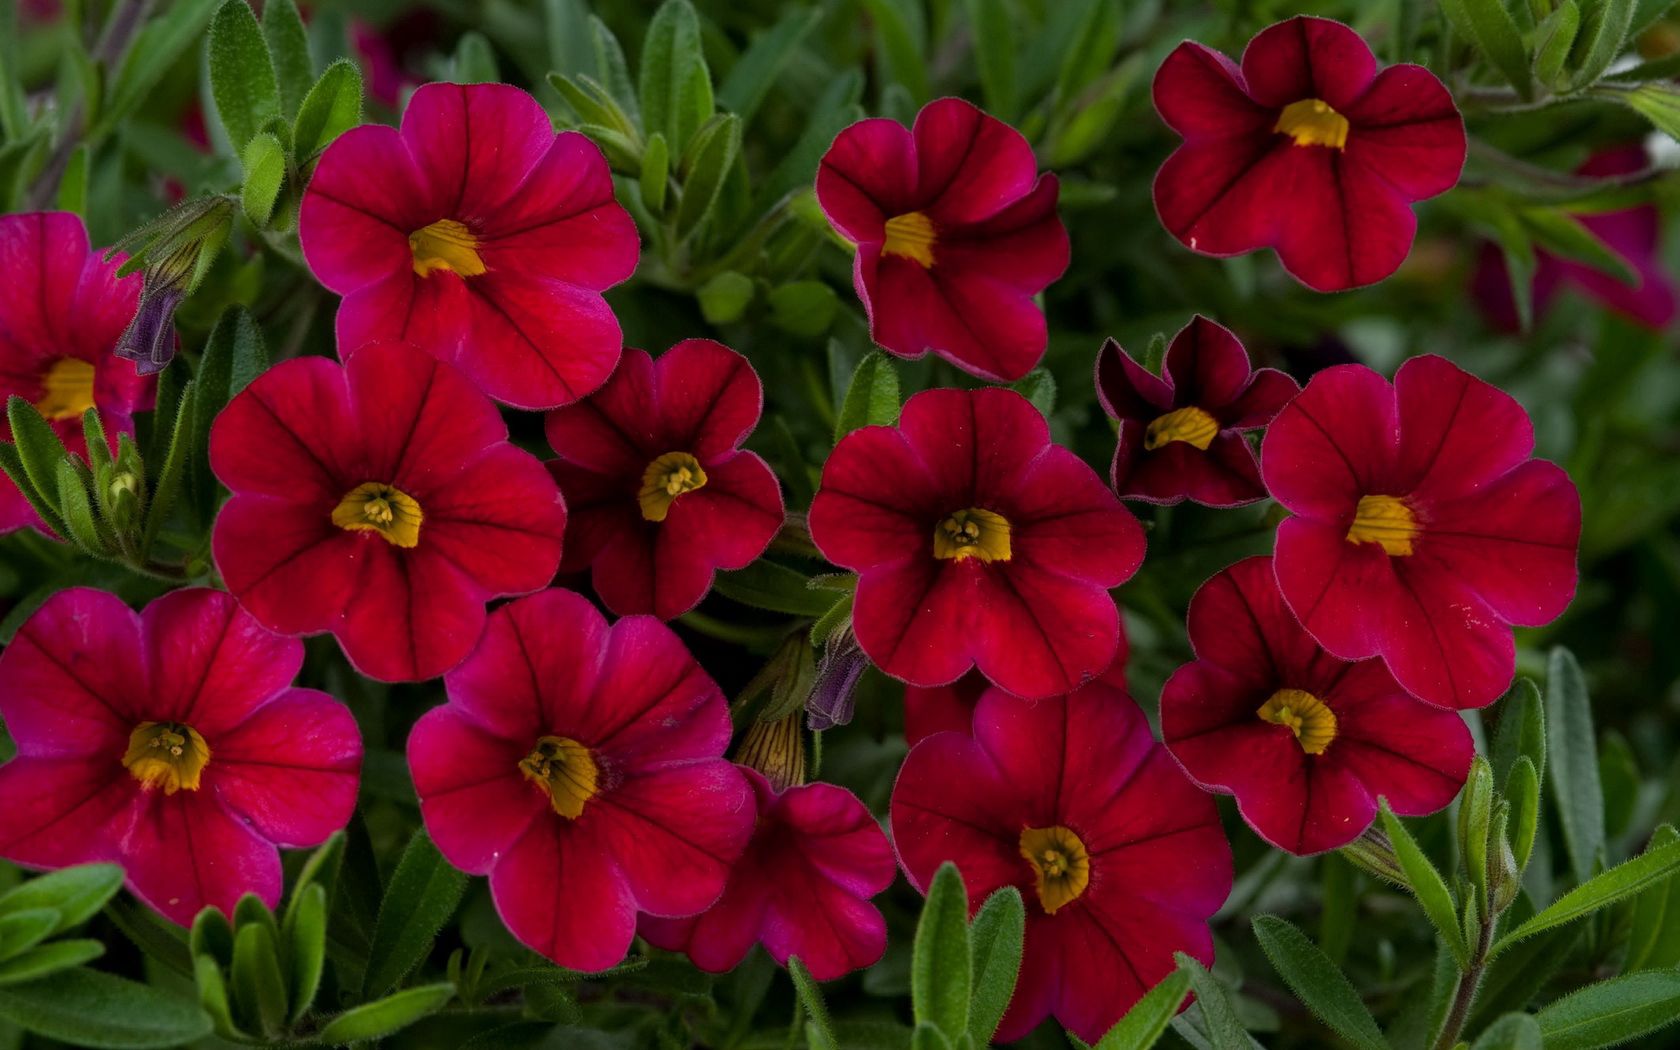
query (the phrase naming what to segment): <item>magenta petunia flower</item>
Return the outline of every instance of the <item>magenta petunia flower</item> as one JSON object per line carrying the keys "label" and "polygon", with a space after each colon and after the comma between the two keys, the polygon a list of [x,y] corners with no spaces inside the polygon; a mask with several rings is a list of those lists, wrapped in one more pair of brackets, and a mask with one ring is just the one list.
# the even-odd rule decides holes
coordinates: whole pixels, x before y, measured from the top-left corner
{"label": "magenta petunia flower", "polygon": [[1428,705],[1406,693],[1380,659],[1346,662],[1325,651],[1301,628],[1279,594],[1270,557],[1253,557],[1222,571],[1200,587],[1189,606],[1188,629],[1197,660],[1179,668],[1168,680],[1161,695],[1161,729],[1165,745],[1194,781],[1213,791],[1235,795],[1244,820],[1267,842],[1298,855],[1341,847],[1359,836],[1376,816],[1378,796],[1403,816],[1431,814],[1451,803],[1465,781],[1475,747],[1460,715]]}
{"label": "magenta petunia flower", "polygon": [[1295,515],[1279,525],[1274,567],[1283,598],[1308,632],[1330,653],[1350,661],[1380,655],[1406,691],[1435,705],[1460,708],[1485,706],[1504,692],[1514,676],[1513,625],[1545,625],[1560,615],[1574,595],[1581,521],[1580,497],[1565,471],[1550,462],[1531,460],[1535,438],[1528,416],[1514,398],[1432,354],[1403,363],[1391,385],[1364,365],[1344,365],[1321,371],[1274,421],[1263,443],[1262,470],[1269,491]]}
{"label": "magenta petunia flower", "polygon": [[1267,497],[1256,459],[1244,433],[1265,426],[1299,390],[1298,384],[1284,373],[1268,368],[1253,370],[1243,346],[1229,330],[1198,314],[1174,337],[1165,353],[1161,377],[1149,372],[1111,339],[1104,345],[1097,361],[1096,386],[1104,410],[1119,423],[1119,437],[1111,470],[1111,482],[1120,497],[1171,505],[1187,499],[1212,507],[1235,507]]}
{"label": "magenta petunia flower", "polygon": [[1110,665],[1120,641],[1119,613],[1108,591],[1131,577],[1143,559],[1142,528],[1089,466],[1051,441],[1046,420],[1026,399],[1010,390],[937,390],[917,394],[905,404],[898,427],[870,426],[847,434],[829,457],[808,519],[813,540],[831,562],[859,573],[852,624],[861,649],[886,673],[918,686],[947,685],[975,666],[993,683],[1020,696],[1041,697],[1069,691]]}
{"label": "magenta petunia flower", "polygon": [[1157,210],[1164,227],[1194,252],[1225,257],[1271,246],[1286,270],[1315,291],[1335,291],[1378,282],[1393,273],[1408,254],[1417,228],[1411,204],[1445,192],[1457,183],[1467,152],[1463,121],[1446,87],[1422,66],[1403,64],[1380,69],[1368,45],[1349,27],[1325,18],[1298,16],[1264,29],[1246,46],[1240,67],[1222,54],[1188,40],[1164,60],[1153,82],[1154,103],[1164,122],[1184,138],[1184,144],[1164,162],[1153,184]]}
{"label": "magenta petunia flower", "polygon": [[839,233],[857,244],[853,283],[868,315],[874,342],[900,357],[918,358],[930,351],[977,376],[1006,381],[1021,378],[1037,364],[1047,347],[1047,321],[1033,297],[1064,274],[1069,261],[1069,238],[1056,212],[1059,183],[1053,174],[1040,175],[1030,145],[1020,133],[959,98],[933,100],[920,111],[911,130],[888,118],[865,119],[842,131],[820,162],[815,185],[818,202]]}
{"label": "magenta petunia flower", "polygon": [[272,907],[278,902],[283,881],[278,847],[315,846],[347,823],[355,803],[363,746],[350,710],[324,692],[291,687],[304,658],[302,643],[266,631],[226,593],[200,588],[177,590],[155,600],[137,615],[113,594],[77,587],[56,593],[22,625],[0,657],[0,714],[19,751],[0,771],[0,857],[34,868],[56,868],[98,860],[122,863],[131,891],[170,920],[186,926],[207,905],[230,913],[241,895],[254,892]]}
{"label": "magenta petunia flower", "polygon": [[714,341],[690,338],[653,360],[643,351],[629,350],[609,382],[585,401],[556,410],[547,417],[548,441],[561,458],[548,464],[566,498],[570,517],[562,572],[592,571],[593,586],[609,609],[618,614],[650,613],[669,620],[695,607],[710,589],[715,570],[742,568],[762,554],[785,520],[782,496],[774,474],[759,456],[738,447],[758,423],[763,401],[760,381],[745,357]]}
{"label": "magenta petunia flower", "polygon": [[299,235],[306,259],[319,281],[344,298],[336,318],[340,353],[347,356],[369,342],[403,340],[457,365],[491,397],[518,408],[544,409],[571,402],[598,388],[616,366],[623,345],[619,324],[600,293],[631,276],[640,248],[633,221],[615,200],[607,163],[597,147],[579,132],[555,133],[547,115],[528,93],[506,84],[429,84],[414,92],[398,129],[368,124],[341,135],[322,155],[300,206]]}
{"label": "magenta petunia flower", "polygon": [[1147,991],[1175,968],[1173,952],[1180,951],[1211,964],[1214,946],[1207,924],[1232,889],[1233,861],[1212,797],[1197,789],[1152,737],[1144,716],[1124,692],[1094,682],[1067,696],[1030,702],[991,689],[979,700],[971,736],[949,732],[929,736],[911,749],[895,785],[890,808],[893,840],[911,883],[924,892],[941,864],[952,860],[961,871],[973,911],[996,889],[1013,884],[1027,901],[1027,929],[1019,981],[995,1039],[1003,1043],[1022,1037],[1047,1016],[1093,1044]]}
{"label": "magenta petunia flower", "polygon": [[473,655],[444,678],[449,702],[422,715],[408,739],[408,757],[426,828],[446,859],[467,872],[488,875],[495,904],[506,926],[519,940],[564,967],[598,972],[620,962],[634,938],[638,912],[664,917],[690,917],[714,904],[751,834],[755,817],[752,792],[741,770],[723,758],[731,728],[725,697],[669,628],[649,617],[628,617],[611,626],[581,595],[551,588],[497,609]]}

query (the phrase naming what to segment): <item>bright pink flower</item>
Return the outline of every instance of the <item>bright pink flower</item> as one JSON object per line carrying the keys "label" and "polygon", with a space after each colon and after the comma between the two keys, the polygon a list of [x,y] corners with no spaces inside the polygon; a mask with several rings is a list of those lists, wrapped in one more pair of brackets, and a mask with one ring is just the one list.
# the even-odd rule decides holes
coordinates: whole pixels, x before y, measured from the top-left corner
{"label": "bright pink flower", "polygon": [[1111,482],[1120,497],[1172,505],[1186,499],[1212,507],[1234,507],[1266,498],[1256,459],[1244,433],[1265,426],[1300,389],[1292,377],[1271,368],[1252,369],[1245,349],[1229,330],[1198,314],[1174,337],[1165,354],[1161,377],[1145,369],[1112,339],[1106,342],[1097,361],[1096,380],[1099,399],[1107,413],[1119,422],[1119,436],[1111,471]]}
{"label": "bright pink flower", "polygon": [[857,244],[853,283],[869,317],[874,341],[899,357],[918,358],[930,351],[977,376],[1008,381],[1022,377],[1038,363],[1047,346],[1046,320],[1033,297],[1061,276],[1069,264],[1069,237],[1055,210],[1059,185],[1054,174],[1039,175],[1031,147],[1020,133],[959,98],[943,98],[924,106],[910,131],[889,118],[864,119],[841,132],[820,163],[815,184],[819,204],[838,231]]}
{"label": "bright pink flower", "polygon": [[[108,262],[92,251],[81,217],[69,212],[0,215],[0,331],[0,403],[14,394],[32,402],[71,450],[86,457],[82,417],[87,408],[96,407],[115,451],[118,432],[133,434],[133,413],[151,409],[156,383],[113,355],[113,349],[137,310],[141,276],[115,277],[125,257],[119,255]],[[0,535],[25,526],[40,526],[40,520],[9,478],[0,474]],[[9,424],[0,416],[0,440],[12,440]]]}
{"label": "bright pink flower", "polygon": [[[924,738],[939,732],[952,731],[966,734],[971,732],[974,709],[991,684],[977,671],[969,671],[954,683],[932,687],[907,686],[905,690],[904,731],[907,744],[913,746]],[[1123,692],[1128,688],[1126,667],[1129,656],[1129,644],[1122,622],[1118,649],[1108,668],[1094,679]]]}
{"label": "bright pink flower", "polygon": [[445,858],[466,872],[489,875],[492,896],[505,925],[521,941],[564,967],[598,972],[620,962],[634,937],[638,911],[667,918],[695,915],[716,902],[752,831],[755,815],[751,789],[738,767],[722,758],[731,731],[726,699],[669,628],[650,617],[628,617],[611,626],[577,593],[553,588],[498,608],[473,655],[444,678],[449,702],[422,715],[408,739],[408,757],[426,828]]}
{"label": "bright pink flower", "polygon": [[1065,448],[1052,445],[1046,420],[1025,398],[1007,389],[938,389],[917,394],[905,404],[898,427],[870,426],[847,434],[828,459],[808,518],[812,538],[831,562],[859,573],[853,623],[861,649],[886,673],[920,687],[952,683],[974,666],[994,683],[1020,696],[1041,697],[1069,691],[1110,665],[1119,644],[1119,613],[1108,591],[1130,578],[1143,560],[1142,528],[1089,466]]}
{"label": "bright pink flower", "polygon": [[1350,661],[1380,655],[1403,687],[1422,700],[1445,707],[1480,707],[1498,698],[1515,675],[1512,625],[1545,625],[1562,613],[1575,592],[1581,501],[1565,471],[1550,462],[1531,460],[1535,438],[1528,416],[1514,398],[1432,354],[1403,363],[1391,385],[1370,368],[1350,364],[1321,371],[1269,427],[1261,455],[1267,489],[1295,516],[1279,524],[1274,567],[1284,599],[1308,632],[1331,654]]}
{"label": "bright pink flower", "polygon": [[1475,747],[1460,715],[1425,704],[1405,692],[1380,660],[1344,661],[1325,651],[1301,628],[1279,594],[1270,557],[1253,557],[1220,572],[1200,588],[1190,603],[1188,629],[1197,660],[1179,668],[1167,681],[1161,697],[1161,732],[1167,747],[1196,782],[1216,792],[1234,794],[1244,819],[1267,842],[1295,854],[1316,853],[1348,844],[1372,824],[1380,795],[1401,815],[1424,815],[1448,806],[1465,781]]}
{"label": "bright pink flower", "polygon": [[992,689],[979,700],[971,736],[947,732],[928,737],[910,750],[890,802],[893,839],[911,884],[925,891],[941,863],[952,860],[963,875],[972,911],[1003,885],[1017,886],[1028,905],[1025,949],[1017,988],[995,1039],[1001,1043],[1020,1038],[1048,1016],[1092,1044],[1140,997],[1175,968],[1173,953],[1180,950],[1211,964],[1214,944],[1206,922],[1224,903],[1233,882],[1232,858],[1212,798],[1197,789],[1152,737],[1144,716],[1123,692],[1094,682],[1067,696],[1030,703]]}
{"label": "bright pink flower", "polygon": [[757,798],[758,820],[752,840],[732,870],[722,897],[702,915],[684,919],[641,919],[640,934],[657,947],[684,952],[702,969],[717,974],[733,969],[760,940],[777,963],[785,966],[790,956],[798,956],[818,981],[832,980],[879,961],[886,947],[886,922],[870,899],[888,888],[897,872],[893,851],[875,818],[854,794],[833,784],[815,783],[775,790],[760,772],[744,770]]}
{"label": "bright pink flower", "polygon": [[561,495],[538,459],[507,442],[507,429],[496,407],[453,368],[402,344],[374,344],[357,351],[344,366],[320,357],[294,359],[270,369],[230,402],[211,428],[210,457],[215,473],[233,493],[217,520],[212,542],[216,563],[231,592],[264,624],[285,634],[333,633],[356,668],[382,681],[420,680],[441,674],[464,659],[482,633],[487,600],[529,592],[549,584],[558,566],[566,514]]}
{"label": "bright pink flower", "polygon": [[272,907],[280,897],[282,874],[278,847],[314,846],[345,825],[355,804],[362,748],[356,723],[346,707],[323,692],[291,687],[303,660],[303,645],[265,630],[226,593],[200,588],[177,590],[155,600],[137,615],[114,595],[84,587],[56,593],[24,623],[0,657],[0,714],[18,747],[18,756],[0,768],[0,856],[33,868],[56,868],[93,861],[116,861],[125,867],[131,891],[170,920],[187,925],[202,908],[213,905],[230,914],[241,895],[254,892]]}
{"label": "bright pink flower", "polygon": [[491,397],[517,407],[542,409],[572,402],[599,387],[617,364],[623,343],[617,320],[599,293],[631,275],[640,250],[634,223],[614,198],[608,165],[596,146],[578,132],[555,133],[547,115],[528,93],[507,85],[428,84],[411,96],[400,130],[369,124],[341,135],[322,156],[300,206],[299,235],[309,266],[327,288],[344,296],[336,321],[340,353],[347,356],[371,341],[405,340],[459,366]]}
{"label": "bright pink flower", "polygon": [[1154,78],[1154,103],[1162,118],[1185,142],[1163,165],[1154,182],[1155,203],[1164,226],[1194,252],[1225,257],[1271,246],[1288,272],[1316,291],[1337,291],[1380,281],[1394,272],[1410,251],[1417,224],[1410,204],[1441,194],[1456,184],[1467,152],[1463,121],[1446,87],[1424,67],[1406,64],[1380,69],[1368,45],[1349,27],[1324,18],[1297,16],[1261,31],[1244,51],[1240,68],[1222,54],[1188,40],[1169,55]]}
{"label": "bright pink flower", "polygon": [[763,398],[760,381],[745,357],[714,341],[693,338],[679,343],[654,362],[644,351],[629,350],[609,382],[585,401],[551,412],[546,427],[550,444],[561,458],[548,464],[566,498],[570,514],[563,572],[592,568],[594,588],[608,608],[619,615],[650,613],[668,620],[695,607],[711,587],[715,569],[738,569],[757,559],[774,537],[784,519],[782,496],[774,474],[760,457],[738,447],[759,421]]}

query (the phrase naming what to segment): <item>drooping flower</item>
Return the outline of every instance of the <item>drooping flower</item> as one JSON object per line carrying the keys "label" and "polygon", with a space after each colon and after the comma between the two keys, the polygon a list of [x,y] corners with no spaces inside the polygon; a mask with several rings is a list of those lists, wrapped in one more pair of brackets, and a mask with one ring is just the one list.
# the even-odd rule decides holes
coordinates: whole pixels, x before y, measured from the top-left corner
{"label": "drooping flower", "polygon": [[1284,599],[1306,629],[1330,654],[1351,661],[1380,655],[1406,691],[1435,705],[1460,708],[1484,706],[1499,697],[1515,675],[1512,625],[1545,625],[1562,613],[1575,592],[1581,517],[1580,497],[1565,471],[1550,462],[1531,459],[1535,440],[1528,415],[1512,397],[1433,354],[1406,361],[1390,384],[1364,365],[1345,365],[1321,371],[1271,425],[1263,444],[1262,471],[1271,494],[1295,515],[1279,524],[1274,569]]}
{"label": "drooping flower", "polygon": [[210,465],[233,495],[219,515],[212,540],[216,563],[229,588],[264,625],[286,634],[332,632],[359,671],[382,680],[419,680],[439,675],[465,658],[483,630],[487,600],[529,592],[549,584],[559,563],[566,514],[561,495],[539,460],[511,444],[498,410],[457,370],[399,343],[361,348],[344,366],[323,358],[299,358],[271,368],[231,401],[211,428]]}
{"label": "drooping flower", "polygon": [[1033,297],[1061,276],[1069,264],[1069,238],[1056,212],[1059,183],[1053,174],[1040,175],[1030,146],[1019,132],[960,99],[944,97],[922,108],[911,130],[888,118],[865,119],[843,130],[820,162],[815,184],[818,201],[835,229],[857,244],[853,283],[868,315],[874,342],[900,357],[917,358],[930,351],[977,376],[1005,381],[1021,378],[1037,364],[1047,347],[1046,319]]}
{"label": "drooping flower", "polygon": [[650,613],[668,620],[693,608],[709,592],[716,569],[739,569],[760,556],[783,523],[784,507],[776,478],[762,458],[738,447],[759,421],[763,389],[747,358],[714,341],[692,338],[679,343],[655,360],[640,350],[628,351],[609,382],[585,401],[550,412],[546,425],[549,442],[560,458],[549,465],[566,498],[570,515],[563,571],[591,569],[594,588],[608,608],[618,614]]}
{"label": "drooping flower", "polygon": [[1164,355],[1162,375],[1157,376],[1138,363],[1112,339],[1105,344],[1097,361],[1096,380],[1099,399],[1110,416],[1119,422],[1119,437],[1111,470],[1111,482],[1120,497],[1170,505],[1188,499],[1211,507],[1233,507],[1257,501],[1267,496],[1255,456],[1244,433],[1265,426],[1300,389],[1292,377],[1271,368],[1252,369],[1245,349],[1229,330],[1198,314],[1174,337]]}
{"label": "drooping flower", "polygon": [[619,325],[599,293],[631,275],[640,249],[633,221],[614,198],[608,166],[597,147],[579,132],[555,133],[546,114],[528,93],[504,84],[429,84],[414,92],[398,129],[368,124],[341,135],[322,156],[300,205],[299,236],[309,266],[327,288],[344,296],[336,321],[341,355],[374,341],[404,340],[458,366],[492,398],[520,408],[544,409],[574,401],[599,387],[616,365],[623,345]]}
{"label": "drooping flower", "polygon": [[1211,797],[1197,789],[1154,739],[1141,712],[1125,694],[1103,683],[1092,683],[1067,696],[1031,702],[989,689],[975,711],[972,736],[947,731],[928,737],[911,749],[894,788],[890,815],[894,842],[911,883],[924,892],[943,861],[955,862],[968,889],[971,912],[1000,886],[1016,885],[1028,905],[1025,947],[1017,988],[995,1038],[1000,1043],[1020,1038],[1047,1016],[1093,1044],[1142,994],[1173,970],[1175,950],[1210,964],[1214,945],[1206,922],[1225,901],[1233,881],[1232,856]]}
{"label": "drooping flower", "polygon": [[884,672],[918,686],[947,685],[975,666],[993,683],[1020,696],[1043,697],[1070,690],[1110,665],[1120,641],[1119,613],[1108,591],[1131,577],[1142,560],[1144,542],[1140,525],[1084,462],[1050,441],[1046,420],[1025,398],[1007,389],[935,390],[919,393],[905,404],[898,427],[872,426],[853,431],[839,443],[827,462],[808,520],[812,538],[830,561],[859,573],[852,623],[861,648]]}
{"label": "drooping flower", "polygon": [[355,721],[345,706],[323,692],[291,686],[304,658],[301,642],[269,633],[224,592],[198,588],[171,591],[136,614],[114,595],[86,587],[57,592],[25,622],[0,657],[0,714],[17,745],[18,755],[0,769],[0,857],[34,868],[56,868],[96,860],[122,863],[131,891],[166,917],[185,926],[206,905],[229,912],[246,892],[276,905],[283,882],[278,847],[313,847],[346,824],[356,800],[362,747]]}
{"label": "drooping flower", "polygon": [[634,937],[638,912],[664,917],[693,916],[716,902],[753,829],[755,813],[751,788],[740,769],[722,757],[731,733],[726,698],[668,627],[648,616],[630,616],[611,626],[583,597],[565,590],[550,589],[498,608],[473,655],[444,678],[449,702],[422,715],[408,739],[408,757],[426,828],[447,860],[467,872],[489,875],[492,896],[505,925],[521,941],[564,967],[598,972],[620,961]]}
{"label": "drooping flower", "polygon": [[1193,780],[1213,791],[1234,794],[1244,819],[1268,843],[1300,855],[1344,846],[1361,834],[1376,816],[1379,795],[1402,815],[1430,814],[1450,804],[1464,783],[1475,748],[1459,714],[1427,705],[1408,694],[1378,658],[1349,663],[1328,653],[1301,628],[1279,594],[1270,557],[1254,557],[1237,563],[1206,582],[1191,600],[1187,628],[1197,658],[1170,676],[1160,697],[1163,742]]}
{"label": "drooping flower", "polygon": [[1264,29],[1246,46],[1240,67],[1222,54],[1189,40],[1169,54],[1154,78],[1154,102],[1161,117],[1185,142],[1162,166],[1153,184],[1157,211],[1166,229],[1195,252],[1227,257],[1271,246],[1286,270],[1315,291],[1335,291],[1378,282],[1394,272],[1410,251],[1417,224],[1410,205],[1444,192],[1456,184],[1467,152],[1463,121],[1446,87],[1422,66],[1403,64],[1380,69],[1368,45],[1349,27],[1325,18],[1298,16]]}
{"label": "drooping flower", "polygon": [[[133,433],[133,413],[151,409],[155,384],[149,377],[140,377],[112,355],[115,345],[135,313],[141,282],[139,275],[117,278],[122,256],[107,262],[91,250],[81,217],[70,212],[0,215],[0,343],[0,404],[15,394],[33,403],[70,450],[85,457],[83,412],[96,406],[107,434],[114,443],[118,433]],[[38,517],[8,476],[0,475],[0,534],[40,523]],[[9,424],[0,416],[0,439],[12,441]]]}

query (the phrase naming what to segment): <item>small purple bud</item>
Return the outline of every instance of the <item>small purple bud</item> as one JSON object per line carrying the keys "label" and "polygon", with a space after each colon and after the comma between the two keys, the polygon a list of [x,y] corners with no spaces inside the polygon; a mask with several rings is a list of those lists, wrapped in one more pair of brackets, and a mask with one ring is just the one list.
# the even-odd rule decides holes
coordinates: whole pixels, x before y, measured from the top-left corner
{"label": "small purple bud", "polygon": [[162,371],[174,357],[176,350],[174,313],[185,296],[185,289],[177,282],[154,279],[152,273],[147,272],[137,313],[119,340],[114,351],[117,357],[135,362],[138,375],[148,375]]}
{"label": "small purple bud", "polygon": [[835,630],[828,639],[824,653],[816,669],[816,681],[806,704],[808,727],[815,732],[850,723],[855,713],[855,689],[869,662],[862,652],[848,624]]}

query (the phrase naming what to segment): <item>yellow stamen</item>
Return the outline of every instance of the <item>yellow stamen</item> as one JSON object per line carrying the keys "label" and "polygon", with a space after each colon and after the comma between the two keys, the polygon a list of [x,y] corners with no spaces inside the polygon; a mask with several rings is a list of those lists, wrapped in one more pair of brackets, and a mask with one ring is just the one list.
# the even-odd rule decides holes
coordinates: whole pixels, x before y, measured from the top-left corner
{"label": "yellow stamen", "polygon": [[1069,828],[1060,825],[1043,828],[1026,828],[1020,833],[1019,851],[1034,869],[1037,896],[1046,913],[1052,914],[1079,897],[1088,885],[1090,877],[1090,856],[1081,839]]}
{"label": "yellow stamen", "polygon": [[585,745],[565,737],[543,736],[529,755],[517,764],[525,778],[548,791],[554,812],[569,819],[576,819],[581,815],[586,803],[598,793],[599,769],[590,751]]}
{"label": "yellow stamen", "polygon": [[425,277],[438,270],[452,271],[463,277],[479,276],[487,270],[478,252],[479,241],[463,223],[450,219],[441,219],[409,235],[415,274]]}
{"label": "yellow stamen", "polygon": [[350,531],[367,530],[376,532],[395,547],[412,548],[418,545],[423,516],[422,509],[415,499],[389,485],[377,482],[366,482],[351,490],[334,509],[331,516],[333,524]]}
{"label": "yellow stamen", "polygon": [[1349,128],[1349,121],[1323,100],[1311,98],[1291,103],[1282,110],[1274,127],[1274,132],[1291,135],[1296,146],[1328,146],[1339,150],[1345,148]]}
{"label": "yellow stamen", "polygon": [[94,407],[95,367],[89,362],[75,357],[62,357],[53,362],[41,379],[42,395],[35,403],[36,410],[48,420],[80,418],[88,409]]}
{"label": "yellow stamen", "polygon": [[749,727],[736,753],[736,762],[754,769],[763,774],[778,791],[805,783],[806,759],[803,735],[804,711],[803,706],[775,721],[755,720]]}
{"label": "yellow stamen", "polygon": [[937,239],[932,221],[922,212],[910,212],[887,219],[885,226],[885,237],[882,249],[884,253],[911,259],[925,268],[931,268],[934,264],[933,248]]}
{"label": "yellow stamen", "polygon": [[1262,720],[1275,724],[1287,726],[1294,734],[1303,751],[1312,755],[1322,754],[1335,738],[1337,730],[1337,717],[1330,707],[1317,697],[1303,690],[1288,688],[1278,690],[1258,709],[1257,714]]}
{"label": "yellow stamen", "polygon": [[673,502],[682,494],[700,489],[707,483],[706,473],[694,456],[685,452],[668,452],[654,459],[644,471],[638,497],[642,517],[647,521],[658,522],[664,521]]}
{"label": "yellow stamen", "polygon": [[1389,556],[1410,556],[1413,552],[1413,541],[1421,530],[1412,509],[1400,498],[1386,495],[1365,495],[1360,498],[1353,521],[1346,536],[1347,540],[1354,543],[1378,543]]}
{"label": "yellow stamen", "polygon": [[1219,424],[1215,418],[1199,407],[1189,406],[1170,412],[1155,419],[1146,428],[1144,446],[1146,450],[1153,450],[1173,442],[1184,442],[1200,450],[1206,450],[1220,431]]}
{"label": "yellow stamen", "polygon": [[983,563],[1011,560],[1011,525],[1001,514],[981,508],[969,508],[955,512],[935,526],[933,541],[933,551],[936,558],[961,560],[976,557]]}
{"label": "yellow stamen", "polygon": [[167,796],[183,789],[194,791],[199,789],[202,772],[210,760],[210,750],[204,738],[192,728],[181,723],[145,721],[141,723],[132,731],[123,764],[145,789],[161,788]]}

